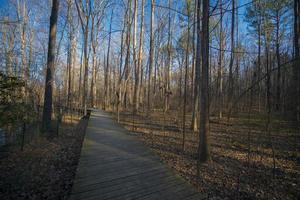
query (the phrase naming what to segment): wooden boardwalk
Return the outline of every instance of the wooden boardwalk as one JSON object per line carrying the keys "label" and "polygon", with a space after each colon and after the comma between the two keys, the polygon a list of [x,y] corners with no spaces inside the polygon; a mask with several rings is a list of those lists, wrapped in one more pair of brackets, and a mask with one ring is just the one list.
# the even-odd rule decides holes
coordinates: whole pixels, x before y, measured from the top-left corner
{"label": "wooden boardwalk", "polygon": [[129,135],[127,130],[113,120],[110,115],[102,111],[93,110],[91,115],[83,145],[80,159],[70,199],[74,200],[81,199],[88,200],[93,199],[97,200],[112,199],[118,199],[122,200],[127,199],[158,199],[162,200],[167,199],[173,200],[182,199],[203,199],[199,193],[179,176],[174,174],[169,168],[159,161],[158,157],[154,155],[151,151],[133,136]]}

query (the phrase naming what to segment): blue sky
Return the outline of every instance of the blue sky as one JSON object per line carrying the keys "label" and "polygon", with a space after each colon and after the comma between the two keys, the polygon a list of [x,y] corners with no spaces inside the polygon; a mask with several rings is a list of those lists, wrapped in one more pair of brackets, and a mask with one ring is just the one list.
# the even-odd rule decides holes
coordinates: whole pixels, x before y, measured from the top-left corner
{"label": "blue sky", "polygon": [[7,4],[8,6],[8,0],[0,0],[0,8],[5,7]]}

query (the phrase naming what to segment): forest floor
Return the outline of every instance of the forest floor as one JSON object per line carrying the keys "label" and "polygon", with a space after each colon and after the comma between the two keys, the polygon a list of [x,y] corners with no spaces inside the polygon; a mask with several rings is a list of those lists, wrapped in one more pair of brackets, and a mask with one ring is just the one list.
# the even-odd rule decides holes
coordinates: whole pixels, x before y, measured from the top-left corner
{"label": "forest floor", "polygon": [[71,191],[72,185],[80,155],[81,147],[88,119],[84,118],[76,120],[72,119],[72,124],[70,119],[67,115],[59,131],[59,137],[49,140],[42,136],[33,139],[30,144],[26,144],[23,150],[17,149],[9,151],[9,154],[0,159],[0,199],[11,199],[15,200],[22,199],[38,200],[43,199],[67,199]]}
{"label": "forest floor", "polygon": [[[182,144],[183,138],[182,123],[179,119],[183,116],[171,111],[164,115],[162,111],[155,111],[147,117],[143,114],[139,114],[135,116],[130,112],[122,112],[120,115],[120,122],[155,152],[159,155],[161,159],[196,187],[210,199],[298,199],[300,195],[300,138],[299,125],[294,125],[289,122],[278,119],[272,118],[270,134],[266,133],[266,116],[242,114],[231,118],[229,122],[225,119],[220,120],[212,117],[210,120],[210,131],[209,140],[211,156],[211,161],[201,165],[199,180],[196,172],[198,137],[198,133],[190,130],[190,124],[186,123],[185,150],[183,151]],[[187,116],[187,122],[191,122],[191,115]]]}

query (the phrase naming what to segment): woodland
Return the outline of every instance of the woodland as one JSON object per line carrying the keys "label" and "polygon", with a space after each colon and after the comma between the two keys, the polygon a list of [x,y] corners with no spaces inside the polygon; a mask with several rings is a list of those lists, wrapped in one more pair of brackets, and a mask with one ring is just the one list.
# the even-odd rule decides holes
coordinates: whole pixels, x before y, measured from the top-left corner
{"label": "woodland", "polygon": [[208,199],[299,199],[300,195],[300,38],[300,0],[0,0],[0,199],[68,199],[80,155],[80,151],[91,109],[100,109],[110,113],[116,120],[155,153],[166,164],[191,184]]}

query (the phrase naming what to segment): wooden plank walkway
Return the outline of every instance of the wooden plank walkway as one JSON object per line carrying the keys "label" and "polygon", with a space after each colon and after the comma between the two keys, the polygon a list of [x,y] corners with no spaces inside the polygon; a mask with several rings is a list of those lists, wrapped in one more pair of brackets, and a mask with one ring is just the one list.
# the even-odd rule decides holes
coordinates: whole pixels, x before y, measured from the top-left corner
{"label": "wooden plank walkway", "polygon": [[169,168],[159,161],[159,158],[152,153],[152,152],[133,136],[129,135],[127,130],[112,119],[110,115],[102,111],[93,110],[91,115],[83,145],[80,159],[70,199],[75,200],[81,199],[88,200],[95,199],[99,200],[110,199],[162,199],[160,200],[168,199],[172,200],[183,199],[203,199],[199,193],[179,176],[174,174]]}

